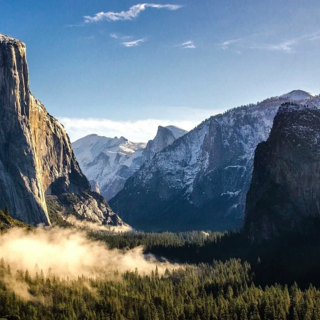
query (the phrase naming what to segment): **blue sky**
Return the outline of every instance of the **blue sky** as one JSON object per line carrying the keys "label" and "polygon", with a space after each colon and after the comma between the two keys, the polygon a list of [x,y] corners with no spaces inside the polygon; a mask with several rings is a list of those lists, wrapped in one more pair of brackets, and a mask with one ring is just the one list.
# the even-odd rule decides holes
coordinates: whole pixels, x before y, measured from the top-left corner
{"label": "blue sky", "polygon": [[133,140],[148,141],[155,133],[157,125],[174,124],[190,129],[206,118],[229,108],[258,101],[296,89],[303,89],[318,94],[320,79],[320,8],[319,1],[311,0],[162,0],[149,2],[126,0],[56,0],[52,1],[28,0],[0,0],[1,15],[0,32],[20,39],[27,44],[31,91],[45,104],[49,112],[64,123],[72,140],[93,132],[109,136],[123,135]]}

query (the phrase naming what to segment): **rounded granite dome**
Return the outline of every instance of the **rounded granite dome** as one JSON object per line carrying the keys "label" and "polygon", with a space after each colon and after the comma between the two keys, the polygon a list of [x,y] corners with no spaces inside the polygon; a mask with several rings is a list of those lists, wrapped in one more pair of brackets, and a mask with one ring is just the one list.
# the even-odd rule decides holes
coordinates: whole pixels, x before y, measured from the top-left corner
{"label": "rounded granite dome", "polygon": [[309,92],[302,90],[294,90],[290,92],[281,96],[280,97],[287,100],[294,101],[298,101],[308,99],[314,97],[315,95]]}

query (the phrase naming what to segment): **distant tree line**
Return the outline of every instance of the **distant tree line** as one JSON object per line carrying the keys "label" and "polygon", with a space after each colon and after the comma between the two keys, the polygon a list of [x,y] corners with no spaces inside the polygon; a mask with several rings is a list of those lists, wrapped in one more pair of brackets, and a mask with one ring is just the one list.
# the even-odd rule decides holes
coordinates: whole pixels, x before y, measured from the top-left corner
{"label": "distant tree line", "polygon": [[293,233],[271,240],[259,243],[252,243],[244,236],[240,233],[236,232],[227,233],[207,232],[161,233],[128,233],[115,235],[102,233],[91,233],[91,237],[106,242],[109,247],[123,249],[131,249],[137,246],[145,246],[145,253],[153,253],[158,257],[164,257],[172,262],[195,264],[203,263],[212,264],[214,260],[226,262],[230,259],[234,258],[249,262],[255,275],[254,278],[254,283],[258,286],[272,285],[276,283],[292,286],[296,281],[300,287],[304,289],[308,288],[310,284],[320,287],[320,237],[318,236],[320,232],[320,222],[314,223],[315,227],[315,232],[293,234]]}

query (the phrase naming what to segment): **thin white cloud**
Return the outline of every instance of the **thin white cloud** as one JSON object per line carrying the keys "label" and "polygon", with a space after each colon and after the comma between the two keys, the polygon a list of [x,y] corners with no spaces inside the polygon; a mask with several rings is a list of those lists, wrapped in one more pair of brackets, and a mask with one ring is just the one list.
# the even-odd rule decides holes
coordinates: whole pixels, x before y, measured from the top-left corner
{"label": "thin white cloud", "polygon": [[[151,139],[153,139],[157,131],[159,125],[163,126],[174,125],[186,130],[191,130],[203,121],[213,115],[224,112],[226,109],[199,109],[184,107],[170,107],[172,106],[159,108],[160,115],[156,114],[152,117],[144,119],[129,121],[130,120],[119,121],[102,118],[77,118],[59,117],[59,121],[64,125],[72,141],[93,133],[108,137],[123,136],[131,141],[140,142],[146,142]],[[145,109],[146,114],[150,111],[148,107]],[[165,115],[163,119],[161,115]]]}
{"label": "thin white cloud", "polygon": [[276,44],[269,44],[253,46],[249,47],[252,49],[259,49],[273,51],[280,51],[289,53],[293,52],[293,46],[297,45],[299,41],[297,39],[294,39],[286,41]]}
{"label": "thin white cloud", "polygon": [[[306,34],[290,39],[285,40],[281,42],[261,43],[261,36],[268,36],[271,34],[254,34],[250,36],[229,40],[223,42],[218,45],[224,50],[229,50],[233,45],[236,52],[239,52],[238,48],[244,49],[259,50],[278,51],[288,53],[292,53],[297,46],[301,44],[305,43],[309,41],[315,41],[320,39],[320,31],[315,32]],[[259,38],[255,42],[257,43],[253,43],[253,38]]]}
{"label": "thin white cloud", "polygon": [[305,34],[298,37],[287,40],[284,41],[279,43],[273,44],[267,44],[263,45],[251,46],[251,49],[263,49],[271,51],[280,51],[288,53],[290,53],[294,52],[294,48],[301,44],[305,43],[309,41],[315,41],[320,39],[320,31],[316,31],[316,32]]}
{"label": "thin white cloud", "polygon": [[185,49],[196,49],[196,47],[193,42],[194,41],[187,41],[183,43],[178,46],[181,47]]}
{"label": "thin white cloud", "polygon": [[108,137],[123,136],[132,141],[139,142],[146,142],[154,137],[159,125],[165,126],[170,125],[174,125],[186,130],[191,130],[201,122],[188,120],[174,121],[155,119],[150,119],[134,121],[115,121],[107,119],[87,118],[60,118],[59,121],[65,126],[66,130],[70,137],[71,141],[75,141],[80,138],[93,133]]}
{"label": "thin white cloud", "polygon": [[229,49],[229,46],[233,44],[237,43],[243,40],[243,38],[240,38],[236,39],[228,40],[222,43],[221,46],[222,49],[225,50]]}
{"label": "thin white cloud", "polygon": [[308,40],[311,41],[315,41],[320,39],[320,34],[316,35],[315,35],[309,38]]}
{"label": "thin white cloud", "polygon": [[315,32],[314,33],[305,35],[306,42],[307,41],[313,41],[311,42],[315,41],[320,40],[320,30],[319,30]]}
{"label": "thin white cloud", "polygon": [[140,13],[144,11],[148,8],[162,9],[166,9],[172,11],[178,10],[179,9],[183,7],[181,5],[167,4],[163,5],[157,4],[152,4],[144,3],[142,4],[138,4],[131,7],[128,11],[114,12],[111,11],[107,12],[102,12],[98,13],[93,16],[84,16],[84,19],[85,23],[89,23],[101,21],[103,20],[114,21],[132,20],[140,15]]}
{"label": "thin white cloud", "polygon": [[85,27],[86,24],[83,22],[82,23],[74,24],[69,24],[63,26],[66,28],[70,28],[81,27]]}
{"label": "thin white cloud", "polygon": [[112,38],[120,41],[121,40],[127,40],[133,38],[133,36],[125,35],[123,35],[115,33],[110,33],[110,37]]}
{"label": "thin white cloud", "polygon": [[122,42],[122,44],[126,47],[135,47],[139,45],[144,42],[145,42],[145,39],[140,39],[136,40],[127,42]]}
{"label": "thin white cloud", "polygon": [[320,39],[320,32],[316,33],[312,35],[309,37],[308,41],[315,41]]}

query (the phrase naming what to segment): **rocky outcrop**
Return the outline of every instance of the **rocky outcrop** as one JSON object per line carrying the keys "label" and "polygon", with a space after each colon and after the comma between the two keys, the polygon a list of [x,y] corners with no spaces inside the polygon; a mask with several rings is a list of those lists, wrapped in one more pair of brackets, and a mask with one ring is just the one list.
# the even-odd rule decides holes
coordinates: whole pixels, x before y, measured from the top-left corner
{"label": "rocky outcrop", "polygon": [[89,181],[89,182],[91,186],[92,190],[100,194],[100,189],[99,185],[96,181],[92,180]]}
{"label": "rocky outcrop", "polygon": [[[143,152],[143,156],[145,157],[145,161],[148,161],[152,159],[155,154],[161,151],[173,143],[176,139],[181,137],[182,136],[188,132],[173,126],[164,127],[159,125],[157,133],[154,139],[149,141],[146,147]],[[179,133],[181,134],[176,134]]]}
{"label": "rocky outcrop", "polygon": [[247,197],[245,221],[243,231],[253,240],[258,241],[272,238],[292,232],[311,232],[315,225],[315,221],[320,219],[320,110],[313,106],[313,101],[310,106],[294,104],[283,104],[275,118],[273,127],[270,136],[267,141],[258,145],[255,154],[254,167],[252,181]]}
{"label": "rocky outcrop", "polygon": [[125,183],[145,162],[150,160],[155,154],[174,142],[178,138],[185,134],[185,130],[173,126],[163,127],[159,126],[157,134],[155,138],[147,143],[135,143],[130,141],[123,137],[117,138],[109,138],[93,134],[80,139],[73,143],[74,152],[83,171],[90,180],[92,186],[98,185],[101,194],[108,200],[114,197],[124,187]]}
{"label": "rocky outcrop", "polygon": [[127,181],[123,189],[110,202],[111,207],[122,218],[135,228],[150,231],[159,231],[168,230],[172,231],[191,230],[227,230],[238,229],[242,226],[245,209],[246,196],[249,189],[252,175],[254,152],[257,145],[268,138],[274,118],[280,105],[287,101],[308,101],[314,97],[310,94],[301,90],[297,90],[285,95],[268,99],[258,104],[240,107],[210,118],[157,154],[148,162],[143,165],[140,170]]}
{"label": "rocky outcrop", "polygon": [[98,220],[102,223],[106,223],[112,210],[107,206],[100,207],[100,211],[91,210],[92,200],[97,197],[92,191],[87,178],[83,175],[75,158],[69,138],[66,133],[64,128],[56,119],[49,115],[44,106],[33,96],[29,90],[28,68],[26,58],[26,47],[22,42],[0,34],[0,207],[7,205],[14,217],[31,224],[45,223],[50,225],[50,219],[47,208],[46,197],[54,195],[59,196],[66,194],[85,195],[86,202],[83,197],[79,197],[79,202],[73,204],[75,208],[81,206],[80,215],[86,210],[86,217],[92,220]]}

